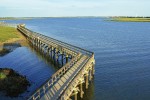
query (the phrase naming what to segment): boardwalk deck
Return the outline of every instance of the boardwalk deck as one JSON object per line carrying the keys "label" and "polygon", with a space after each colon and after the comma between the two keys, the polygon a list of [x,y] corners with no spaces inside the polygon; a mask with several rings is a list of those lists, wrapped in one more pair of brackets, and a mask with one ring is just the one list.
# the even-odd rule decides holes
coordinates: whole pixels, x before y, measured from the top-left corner
{"label": "boardwalk deck", "polygon": [[[41,100],[57,100],[60,95],[61,97],[61,95],[64,89],[65,91],[66,88],[72,80],[78,73],[80,70],[84,65],[88,59],[87,60],[88,57],[84,55],[82,57],[70,70],[63,76],[62,77],[54,86],[53,88],[52,86],[52,90],[56,90],[56,91],[52,96],[51,93],[52,93],[51,89],[46,93],[45,94],[45,95],[41,97]],[[61,80],[64,78],[66,79],[62,81],[64,81],[63,84]],[[72,71],[72,69],[75,69],[75,71]],[[49,97],[49,99],[46,98]],[[67,75],[67,79],[66,77]]]}
{"label": "boardwalk deck", "polygon": [[[24,36],[28,39],[31,44],[36,47],[43,51],[45,53],[52,57],[54,60],[58,61],[59,57],[62,56],[61,59],[63,61],[65,55],[66,62],[67,63],[54,74],[40,87],[27,99],[30,100],[56,100],[60,99],[63,100],[67,100],[73,95],[75,95],[75,100],[77,99],[77,93],[80,92],[80,96],[82,99],[83,95],[82,84],[85,83],[86,83],[86,89],[88,86],[88,81],[91,80],[92,76],[93,74],[94,76],[94,66],[95,62],[94,57],[94,53],[89,51],[63,42],[46,36],[40,34],[32,31],[24,27],[26,26],[23,25],[18,25],[17,28],[20,32],[22,32]],[[80,90],[78,89],[78,85],[81,85]],[[70,58],[69,62],[67,62],[68,60],[68,58]],[[85,79],[86,81],[86,82],[84,81]]]}

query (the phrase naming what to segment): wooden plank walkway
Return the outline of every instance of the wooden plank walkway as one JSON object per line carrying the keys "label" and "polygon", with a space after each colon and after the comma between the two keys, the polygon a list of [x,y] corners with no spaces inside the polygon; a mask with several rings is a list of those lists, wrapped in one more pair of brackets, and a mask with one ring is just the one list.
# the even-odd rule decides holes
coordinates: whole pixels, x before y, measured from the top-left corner
{"label": "wooden plank walkway", "polygon": [[81,58],[69,71],[68,70],[66,74],[62,76],[54,86],[50,89],[49,90],[47,93],[44,93],[46,94],[39,99],[43,100],[57,100],[59,96],[61,96],[62,93],[66,88],[72,80],[78,73],[80,70],[84,65],[88,59],[87,60],[88,57],[84,55],[83,54]]}
{"label": "wooden plank walkway", "polygon": [[[28,96],[28,100],[56,100],[60,99],[63,100],[67,100],[73,95],[75,95],[75,100],[77,100],[77,93],[79,92],[77,86],[80,85],[81,87],[84,82],[86,76],[86,89],[88,86],[88,81],[91,80],[92,76],[93,74],[94,76],[94,66],[95,62],[94,57],[94,53],[84,49],[63,42],[50,37],[45,36],[41,34],[34,32],[24,27],[26,26],[22,25],[18,25],[17,28],[20,32],[22,32],[25,37],[30,41],[32,45],[38,48],[47,52],[47,54],[51,55],[52,56],[54,55],[56,60],[57,57],[58,59],[57,53],[59,53],[59,55],[64,55],[66,56],[66,60],[70,55],[71,60],[67,63],[55,73],[41,86],[29,97]],[[83,95],[82,87],[80,89],[80,96],[82,99]],[[63,61],[63,56],[62,59]]]}

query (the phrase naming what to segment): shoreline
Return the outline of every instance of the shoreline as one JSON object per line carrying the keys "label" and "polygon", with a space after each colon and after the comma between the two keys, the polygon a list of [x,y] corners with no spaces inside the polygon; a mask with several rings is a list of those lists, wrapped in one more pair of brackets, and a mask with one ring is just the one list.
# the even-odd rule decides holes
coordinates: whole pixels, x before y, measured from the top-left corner
{"label": "shoreline", "polygon": [[35,18],[33,17],[0,17],[0,21],[7,20],[27,20]]}
{"label": "shoreline", "polygon": [[107,20],[108,21],[121,22],[150,22],[150,18],[146,18],[132,17],[112,17]]}
{"label": "shoreline", "polygon": [[[0,47],[1,47],[6,43],[19,43],[23,46],[27,45],[25,37],[20,33],[22,32],[19,32],[14,26],[14,30],[12,27],[13,31],[11,32],[3,32],[11,35],[12,34],[13,35],[14,33],[17,37],[10,36],[9,38],[4,40],[5,41],[0,41]],[[10,26],[5,26],[5,25],[2,27],[6,27],[10,28]],[[1,33],[0,36],[4,36],[3,35],[3,33]],[[4,30],[7,31],[4,29],[5,30],[1,29],[2,30],[4,31]],[[3,38],[4,37],[2,37],[2,38]]]}

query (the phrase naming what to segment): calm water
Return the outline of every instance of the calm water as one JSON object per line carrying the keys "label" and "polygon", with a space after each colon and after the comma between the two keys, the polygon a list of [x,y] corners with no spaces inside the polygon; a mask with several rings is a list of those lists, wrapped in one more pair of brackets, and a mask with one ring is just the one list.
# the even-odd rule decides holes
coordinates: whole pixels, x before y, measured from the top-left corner
{"label": "calm water", "polygon": [[[112,22],[106,21],[102,18],[42,18],[40,19],[24,20],[8,21],[6,22],[17,23],[25,23],[28,28],[43,34],[78,46],[93,51],[95,54],[96,63],[95,68],[96,71],[94,81],[90,83],[90,86],[88,90],[86,90],[84,97],[85,100],[150,100],[150,23],[134,22]],[[12,52],[3,57],[0,57],[0,66],[8,67],[12,67],[16,70],[25,75],[33,82],[37,84],[38,83],[42,84],[47,78],[55,72],[55,68],[47,64],[44,59],[40,59],[35,52],[32,52],[32,50],[26,47],[19,47]],[[31,88],[30,86],[29,91],[36,87],[35,85]]]}

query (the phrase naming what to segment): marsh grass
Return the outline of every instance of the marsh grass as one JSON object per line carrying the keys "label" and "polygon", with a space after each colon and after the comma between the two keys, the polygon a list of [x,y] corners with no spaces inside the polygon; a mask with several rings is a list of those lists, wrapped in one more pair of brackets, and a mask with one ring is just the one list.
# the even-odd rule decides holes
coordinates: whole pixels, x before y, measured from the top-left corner
{"label": "marsh grass", "polygon": [[0,42],[4,42],[10,39],[15,38],[19,38],[18,34],[16,33],[18,32],[14,27],[4,26],[0,26]]}
{"label": "marsh grass", "polygon": [[140,18],[132,17],[134,18],[122,17],[114,17],[116,18],[111,18],[111,21],[126,22],[150,22],[150,18]]}
{"label": "marsh grass", "polygon": [[35,18],[36,17],[0,17],[0,20],[27,20]]}

